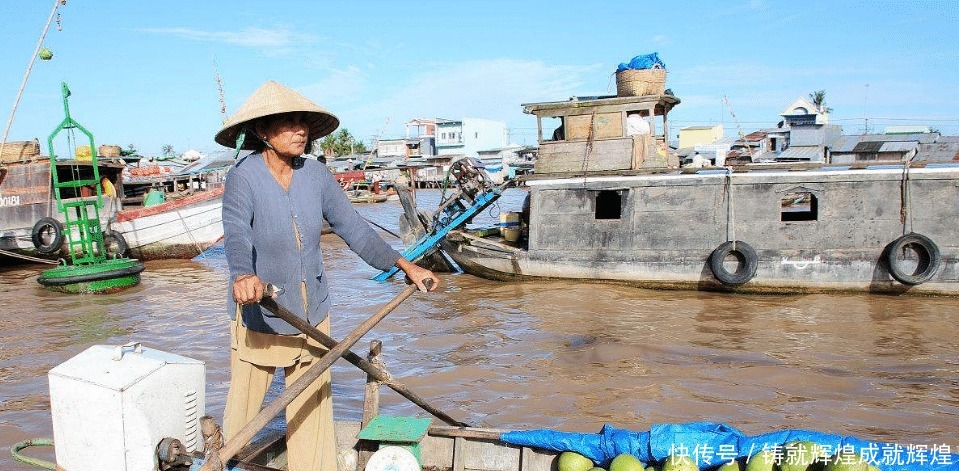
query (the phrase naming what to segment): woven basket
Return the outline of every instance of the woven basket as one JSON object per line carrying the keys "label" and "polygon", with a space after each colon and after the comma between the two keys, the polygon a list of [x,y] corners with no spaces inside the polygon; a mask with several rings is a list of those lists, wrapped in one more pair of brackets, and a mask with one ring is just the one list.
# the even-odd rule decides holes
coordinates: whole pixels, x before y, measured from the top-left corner
{"label": "woven basket", "polygon": [[0,153],[0,162],[13,162],[33,159],[40,155],[40,147],[37,139],[32,141],[20,141],[6,142],[3,146],[2,153]]}
{"label": "woven basket", "polygon": [[114,157],[120,157],[122,149],[119,145],[101,145],[98,149],[98,157],[105,157],[109,158]]}
{"label": "woven basket", "polygon": [[666,69],[627,69],[616,73],[617,95],[621,97],[630,96],[659,95],[665,91]]}

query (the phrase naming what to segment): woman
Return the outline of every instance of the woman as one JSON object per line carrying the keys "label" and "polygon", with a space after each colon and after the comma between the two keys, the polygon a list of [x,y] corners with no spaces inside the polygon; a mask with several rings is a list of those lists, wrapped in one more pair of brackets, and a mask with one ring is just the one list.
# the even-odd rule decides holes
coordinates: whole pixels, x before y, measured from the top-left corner
{"label": "woman", "polygon": [[[440,281],[433,273],[402,258],[367,225],[353,208],[325,164],[303,157],[313,141],[331,133],[339,124],[338,118],[295,91],[270,80],[252,94],[216,135],[215,140],[224,146],[255,150],[252,154],[238,160],[227,176],[223,205],[223,219],[226,254],[230,272],[231,354],[231,381],[224,420],[225,437],[229,440],[258,413],[276,368],[284,367],[287,386],[293,382],[328,350],[256,304],[263,295],[266,282],[279,287],[276,301],[328,335],[330,300],[320,247],[320,237],[324,218],[349,247],[371,266],[384,271],[396,264],[421,291],[428,291],[426,279],[434,290]],[[329,371],[286,408],[288,458],[290,471],[323,470],[336,471],[336,453]]]}

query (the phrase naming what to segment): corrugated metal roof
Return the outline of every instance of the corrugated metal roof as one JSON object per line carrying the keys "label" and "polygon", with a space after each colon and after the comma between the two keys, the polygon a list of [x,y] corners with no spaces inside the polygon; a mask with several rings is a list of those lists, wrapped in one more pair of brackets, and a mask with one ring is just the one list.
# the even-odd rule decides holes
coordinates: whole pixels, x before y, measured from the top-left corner
{"label": "corrugated metal roof", "polygon": [[855,135],[850,136],[841,136],[836,145],[832,150],[833,153],[849,153],[854,152],[855,147],[859,144],[861,136]]}
{"label": "corrugated metal roof", "polygon": [[919,145],[917,142],[887,142],[883,143],[879,151],[880,153],[885,152],[889,152],[904,153],[913,151],[917,149]]}
{"label": "corrugated metal roof", "polygon": [[775,152],[771,151],[766,151],[756,154],[752,155],[751,158],[753,162],[774,161],[780,156],[780,153]]}
{"label": "corrugated metal roof", "polygon": [[937,162],[959,161],[959,140],[954,141],[940,142],[932,144],[925,144],[921,145],[918,153],[915,159],[924,161]]}
{"label": "corrugated metal roof", "polygon": [[824,159],[824,148],[821,146],[790,146],[790,147],[782,151],[778,157],[778,160],[787,159],[792,160],[796,159],[801,160],[820,161]]}
{"label": "corrugated metal roof", "polygon": [[878,141],[868,141],[866,142],[859,142],[854,148],[852,152],[857,153],[878,153],[883,146],[884,142]]}
{"label": "corrugated metal roof", "polygon": [[897,141],[901,142],[912,141],[916,141],[922,144],[926,144],[936,142],[940,136],[938,133],[913,133],[909,134],[868,134],[860,136],[863,142],[890,142]]}

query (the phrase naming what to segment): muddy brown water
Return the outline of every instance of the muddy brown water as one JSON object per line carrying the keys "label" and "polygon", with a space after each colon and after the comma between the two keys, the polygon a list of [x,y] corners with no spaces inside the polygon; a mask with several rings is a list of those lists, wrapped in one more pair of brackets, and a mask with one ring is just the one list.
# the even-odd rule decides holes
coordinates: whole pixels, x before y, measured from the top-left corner
{"label": "muddy brown water", "polygon": [[[653,291],[618,285],[562,281],[507,283],[489,281],[462,274],[442,274],[442,289],[427,296],[417,292],[353,348],[364,354],[371,339],[383,340],[386,368],[416,392],[455,417],[476,425],[512,429],[546,428],[595,432],[604,424],[644,431],[653,423],[701,421],[725,422],[751,435],[787,428],[810,429],[883,441],[959,447],[959,298],[844,295],[751,296],[687,291]],[[52,436],[47,371],[93,345],[140,341],[145,345],[207,362],[207,412],[221,419],[228,381],[228,318],[225,311],[226,264],[221,250],[212,250],[194,260],[149,262],[139,286],[111,296],[69,295],[47,291],[35,282],[42,265],[1,266],[0,280],[0,470],[29,470],[38,468],[13,462],[7,448],[22,439]],[[326,262],[332,281],[334,337],[341,338],[404,288],[400,279],[380,284],[367,279],[375,273],[334,236],[324,236]],[[335,415],[340,419],[359,419],[365,375],[342,360],[334,366]],[[401,205],[391,202],[356,207],[363,216],[388,228],[396,228]],[[477,222],[496,220],[498,210],[519,210],[524,192],[511,190]],[[383,410],[390,414],[422,414],[416,407],[383,388]],[[434,205],[440,195],[434,190],[420,192],[420,206]],[[48,449],[30,450],[26,453],[51,459]],[[383,232],[384,238],[400,248],[400,241]]]}

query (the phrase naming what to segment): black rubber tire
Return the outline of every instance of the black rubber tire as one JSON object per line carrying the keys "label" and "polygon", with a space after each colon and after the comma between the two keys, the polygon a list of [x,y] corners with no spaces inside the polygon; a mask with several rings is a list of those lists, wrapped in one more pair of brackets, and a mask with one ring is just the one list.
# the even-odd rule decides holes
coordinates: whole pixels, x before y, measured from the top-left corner
{"label": "black rubber tire", "polygon": [[[917,233],[909,233],[895,240],[887,246],[886,255],[887,268],[892,277],[903,284],[912,286],[921,284],[931,279],[939,269],[941,262],[941,255],[938,246],[929,238]],[[900,263],[899,254],[908,247],[913,248],[919,257],[918,265],[915,271],[910,274]]]}
{"label": "black rubber tire", "polygon": [[[710,255],[708,259],[709,267],[714,277],[722,284],[728,286],[739,286],[751,280],[755,275],[758,264],[758,257],[756,252],[751,246],[744,242],[740,241],[727,241],[716,248]],[[740,265],[734,274],[730,272],[724,267],[725,258],[730,255],[733,255],[740,259]]]}
{"label": "black rubber tire", "polygon": [[103,233],[104,248],[108,258],[115,258],[125,256],[128,250],[128,245],[121,233],[113,230],[105,230]]}
{"label": "black rubber tire", "polygon": [[50,217],[43,217],[32,227],[31,238],[32,242],[38,253],[45,255],[50,255],[57,252],[61,248],[64,238],[63,232],[64,228],[63,224],[59,221]]}

